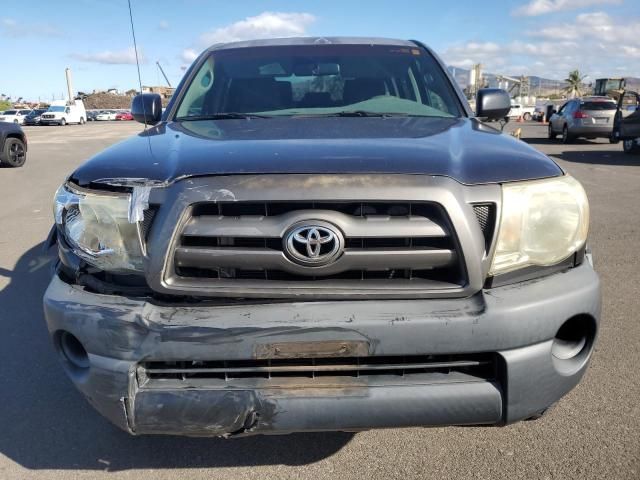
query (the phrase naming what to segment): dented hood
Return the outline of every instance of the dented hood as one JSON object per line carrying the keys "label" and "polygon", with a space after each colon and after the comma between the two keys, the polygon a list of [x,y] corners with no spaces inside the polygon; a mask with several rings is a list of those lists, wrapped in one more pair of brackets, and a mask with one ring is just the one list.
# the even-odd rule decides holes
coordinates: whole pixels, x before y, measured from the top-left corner
{"label": "dented hood", "polygon": [[115,145],[98,154],[76,170],[72,177],[80,185],[136,179],[151,184],[167,184],[186,177],[213,175],[252,174],[359,174],[419,174],[447,176],[465,184],[480,184],[542,178],[560,175],[562,171],[551,159],[524,143],[472,119],[465,118],[367,117],[312,117],[284,118],[175,122],[163,123]]}

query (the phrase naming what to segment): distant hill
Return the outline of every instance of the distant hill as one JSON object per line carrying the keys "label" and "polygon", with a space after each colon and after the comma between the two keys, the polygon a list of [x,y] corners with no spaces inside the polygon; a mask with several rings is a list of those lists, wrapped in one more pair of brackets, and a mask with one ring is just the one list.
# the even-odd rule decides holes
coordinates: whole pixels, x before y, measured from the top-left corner
{"label": "distant hill", "polygon": [[[538,97],[546,97],[553,94],[560,94],[565,86],[565,82],[561,80],[546,78],[534,75],[529,77],[530,91],[530,95]],[[469,83],[469,70],[463,68],[448,66],[447,68],[454,77],[459,86],[463,89],[467,88]],[[640,78],[634,77],[626,77],[626,81],[627,89],[636,91],[640,91]],[[498,82],[497,78],[498,74],[488,73],[482,73],[489,87],[498,87]],[[506,75],[515,78],[519,78],[519,75]],[[517,87],[513,89],[512,93],[517,93]]]}

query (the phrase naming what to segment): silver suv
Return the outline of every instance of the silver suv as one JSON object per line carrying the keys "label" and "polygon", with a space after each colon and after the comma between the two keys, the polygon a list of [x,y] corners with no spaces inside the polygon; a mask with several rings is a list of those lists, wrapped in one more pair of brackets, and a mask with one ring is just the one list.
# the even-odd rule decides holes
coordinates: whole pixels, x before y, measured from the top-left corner
{"label": "silver suv", "polygon": [[612,143],[617,143],[612,137],[613,124],[617,105],[613,100],[607,97],[600,97],[594,96],[568,100],[550,119],[548,129],[548,135],[550,139],[554,139],[561,133],[563,143],[569,143],[578,137],[591,138],[609,138]]}

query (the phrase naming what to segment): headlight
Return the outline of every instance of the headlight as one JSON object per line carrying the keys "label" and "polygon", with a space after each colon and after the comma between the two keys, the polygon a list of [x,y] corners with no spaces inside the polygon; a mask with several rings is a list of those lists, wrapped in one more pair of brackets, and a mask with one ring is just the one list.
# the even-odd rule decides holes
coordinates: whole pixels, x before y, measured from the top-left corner
{"label": "headlight", "polygon": [[54,204],[54,215],[56,223],[75,253],[89,264],[106,271],[127,273],[143,271],[143,257],[139,232],[137,222],[130,222],[131,210],[130,211],[131,194],[104,192],[90,192],[63,185],[56,193]]}
{"label": "headlight", "polygon": [[571,175],[545,180],[521,182],[502,185],[502,210],[495,253],[490,271],[491,276],[530,266],[548,266],[553,265],[567,258],[583,246],[587,237],[589,221],[589,209],[587,197],[583,188]]}

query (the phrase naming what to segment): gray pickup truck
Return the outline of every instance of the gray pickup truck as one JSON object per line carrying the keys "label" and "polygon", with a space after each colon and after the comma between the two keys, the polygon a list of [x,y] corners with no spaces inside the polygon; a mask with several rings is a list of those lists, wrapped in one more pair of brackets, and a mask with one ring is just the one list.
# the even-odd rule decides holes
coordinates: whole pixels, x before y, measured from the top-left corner
{"label": "gray pickup truck", "polygon": [[374,428],[447,425],[502,425],[537,417],[580,382],[593,352],[600,314],[600,287],[587,244],[589,207],[582,185],[541,152],[481,122],[504,118],[511,105],[506,91],[480,90],[475,114],[437,56],[420,42],[371,38],[327,38],[268,39],[216,45],[203,52],[188,70],[164,113],[158,95],[144,94],[133,99],[132,115],[149,128],[103,151],[72,172],[56,194],[51,245],[57,242],[58,264],[44,298],[47,325],[64,370],[90,403],[117,426],[132,434],[168,434],[225,436],[306,431],[356,431]]}

